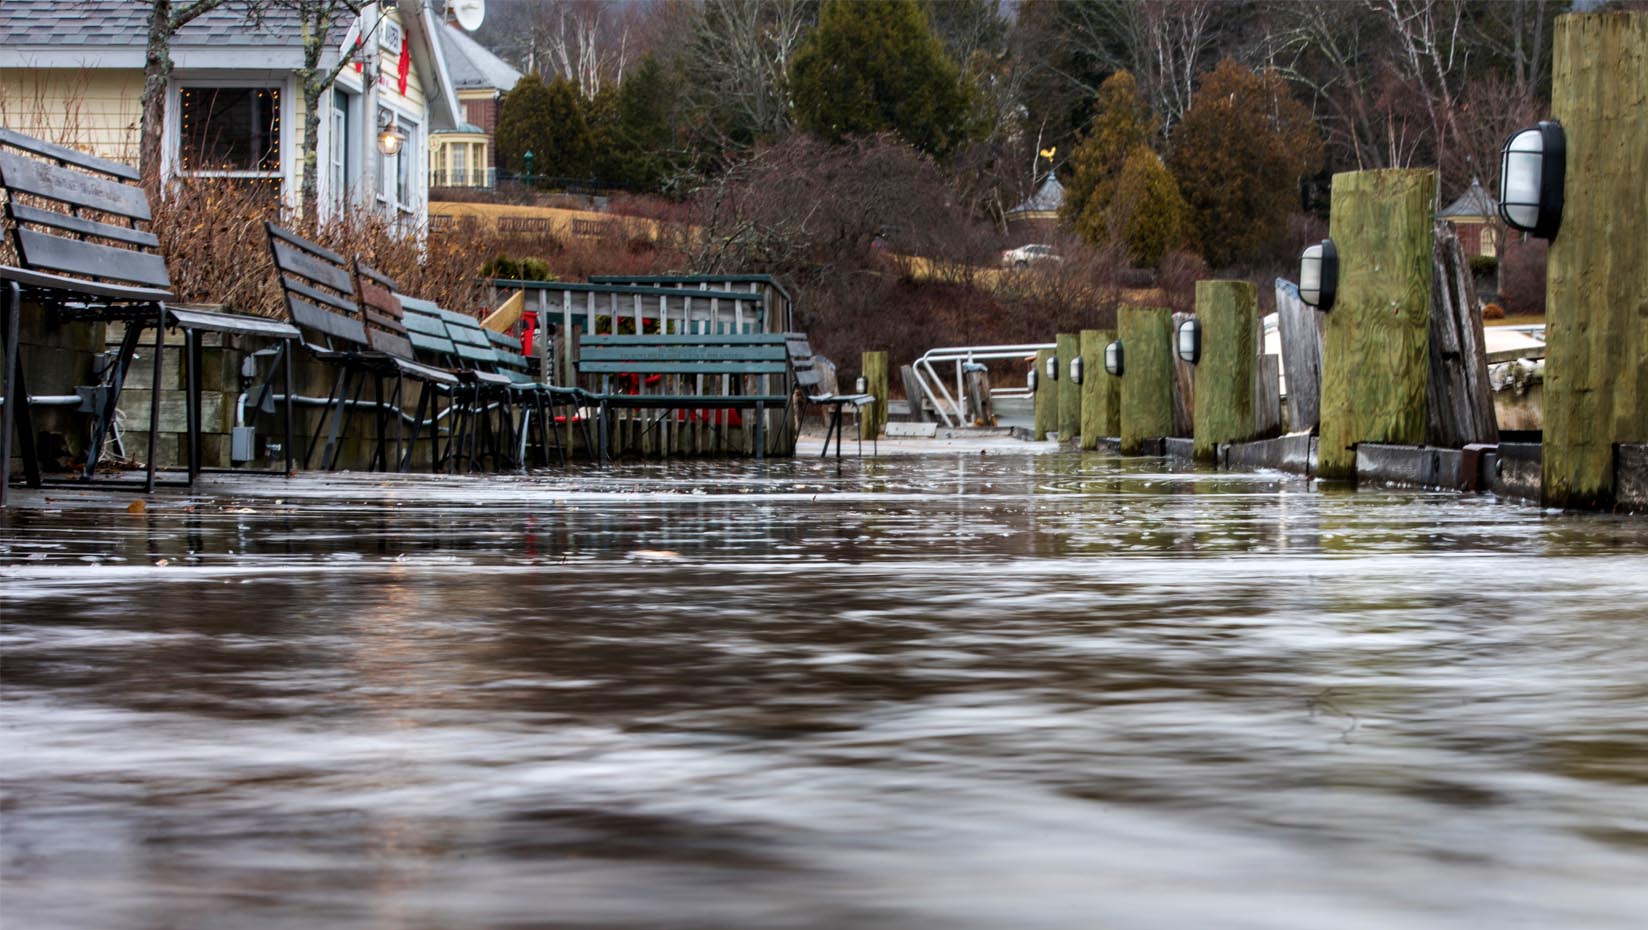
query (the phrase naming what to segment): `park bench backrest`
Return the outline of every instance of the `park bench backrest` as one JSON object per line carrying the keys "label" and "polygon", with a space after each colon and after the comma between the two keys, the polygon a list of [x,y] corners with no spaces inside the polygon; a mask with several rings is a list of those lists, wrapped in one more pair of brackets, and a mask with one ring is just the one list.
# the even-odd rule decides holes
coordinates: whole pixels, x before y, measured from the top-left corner
{"label": "park bench backrest", "polygon": [[813,394],[821,393],[820,388],[823,381],[823,376],[815,362],[813,351],[806,336],[800,333],[786,333],[785,337],[786,347],[797,384],[804,393]]}
{"label": "park bench backrest", "polygon": [[356,291],[366,327],[368,342],[372,349],[397,358],[410,360],[414,358],[414,352],[403,317],[402,303],[396,292],[396,283],[357,256],[354,261]]}
{"label": "park bench backrest", "polygon": [[403,321],[409,341],[416,352],[423,356],[422,360],[448,368],[454,364],[455,348],[435,302],[400,294],[399,298],[403,311]]}
{"label": "park bench backrest", "polygon": [[454,355],[461,367],[471,371],[496,372],[498,364],[496,355],[485,331],[474,317],[442,308],[438,308],[437,312],[446,326],[448,334],[454,346]]}
{"label": "park bench backrest", "polygon": [[581,371],[588,374],[748,375],[784,374],[790,368],[783,334],[741,334],[705,335],[592,335],[581,338],[578,364]]}
{"label": "park bench backrest", "polygon": [[[153,219],[149,200],[134,169],[0,127],[0,187],[7,189],[6,210],[18,259],[25,269],[75,278],[107,286],[167,292],[172,284],[155,235],[143,227]],[[132,296],[147,300],[162,299],[170,295],[149,293]]]}
{"label": "park bench backrest", "polygon": [[354,300],[354,284],[347,260],[339,254],[300,237],[270,222],[265,222],[266,229],[289,320],[300,330],[304,342],[309,348],[325,352],[358,352],[371,347],[358,304]]}
{"label": "park bench backrest", "polygon": [[521,340],[509,335],[486,329],[486,335],[491,344],[497,358],[498,370],[509,377],[514,383],[521,384],[535,381],[530,374],[531,362],[523,353]]}

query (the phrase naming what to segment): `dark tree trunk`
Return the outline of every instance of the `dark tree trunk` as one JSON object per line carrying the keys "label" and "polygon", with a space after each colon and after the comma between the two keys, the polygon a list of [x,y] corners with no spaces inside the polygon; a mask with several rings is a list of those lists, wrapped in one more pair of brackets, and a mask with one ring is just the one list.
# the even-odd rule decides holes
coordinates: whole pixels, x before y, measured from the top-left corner
{"label": "dark tree trunk", "polygon": [[166,92],[172,68],[169,51],[174,29],[170,0],[153,0],[150,13],[144,72],[144,83],[141,101],[141,122],[139,146],[139,168],[146,182],[152,184],[159,177],[162,152],[162,141],[165,116]]}

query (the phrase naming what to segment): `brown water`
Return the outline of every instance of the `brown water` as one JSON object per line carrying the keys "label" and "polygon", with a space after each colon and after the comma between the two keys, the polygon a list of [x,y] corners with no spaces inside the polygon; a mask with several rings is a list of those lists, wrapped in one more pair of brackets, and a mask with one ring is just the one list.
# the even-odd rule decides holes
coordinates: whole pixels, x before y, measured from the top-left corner
{"label": "brown water", "polygon": [[1191,474],[1100,456],[960,455],[845,463],[681,464],[509,479],[326,479],[222,485],[242,497],[159,502],[143,515],[64,499],[5,515],[0,542],[0,925],[12,928],[1642,928],[1648,915],[1648,520],[1559,514],[1452,494],[1332,490],[1280,475]]}

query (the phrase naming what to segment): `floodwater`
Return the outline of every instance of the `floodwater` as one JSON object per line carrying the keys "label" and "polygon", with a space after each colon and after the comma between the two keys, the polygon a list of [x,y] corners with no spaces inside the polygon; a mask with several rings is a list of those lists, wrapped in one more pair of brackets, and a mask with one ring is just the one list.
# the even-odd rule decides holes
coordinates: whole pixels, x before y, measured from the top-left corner
{"label": "floodwater", "polygon": [[61,497],[5,515],[0,543],[0,926],[12,928],[903,928],[1642,928],[1648,920],[1648,519],[1563,514],[1456,494],[1337,489],[1278,474],[1206,474],[1094,454],[999,454],[1000,449],[846,462],[679,463],[503,478],[314,478],[227,482],[209,499],[168,498],[130,514],[124,498]]}

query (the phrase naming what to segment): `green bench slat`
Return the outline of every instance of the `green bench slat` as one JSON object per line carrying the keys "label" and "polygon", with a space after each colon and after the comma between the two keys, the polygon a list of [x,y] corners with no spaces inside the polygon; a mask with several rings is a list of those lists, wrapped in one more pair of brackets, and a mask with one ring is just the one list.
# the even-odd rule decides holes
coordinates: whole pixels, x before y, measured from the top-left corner
{"label": "green bench slat", "polygon": [[763,406],[782,407],[788,399],[782,395],[660,395],[638,394],[608,394],[599,396],[610,405],[644,407],[748,407]]}
{"label": "green bench slat", "polygon": [[592,361],[626,361],[645,364],[651,361],[747,361],[751,362],[784,360],[788,356],[783,346],[689,347],[657,347],[639,346],[611,347],[590,347],[586,345],[581,353],[581,359]]}
{"label": "green bench slat", "polygon": [[784,334],[646,334],[642,335],[584,335],[581,340],[581,345],[586,347],[607,346],[682,346],[691,347],[709,345],[775,345],[782,346],[786,343]]}
{"label": "green bench slat", "polygon": [[628,361],[592,362],[581,360],[578,365],[581,372],[596,374],[620,374],[746,375],[783,374],[789,369],[786,362],[650,362],[640,363]]}

